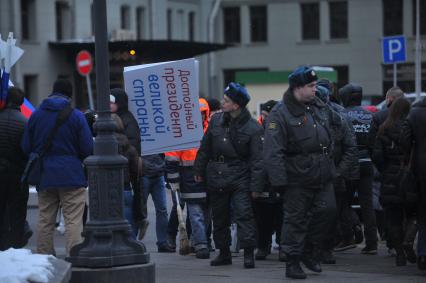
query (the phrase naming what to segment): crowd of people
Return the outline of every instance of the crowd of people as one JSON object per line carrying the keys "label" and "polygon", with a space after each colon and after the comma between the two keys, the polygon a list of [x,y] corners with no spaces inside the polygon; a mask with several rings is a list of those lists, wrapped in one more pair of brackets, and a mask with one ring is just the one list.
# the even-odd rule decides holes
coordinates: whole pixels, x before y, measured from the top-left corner
{"label": "crowd of people", "polygon": [[[187,208],[186,229],[196,258],[208,259],[215,247],[219,251],[210,266],[232,265],[230,224],[236,223],[239,248],[244,250],[244,268],[255,268],[255,260],[265,260],[272,251],[274,237],[279,250],[279,260],[286,263],[286,277],[304,280],[306,276],[301,264],[315,272],[322,272],[321,264],[336,264],[334,253],[353,248],[365,241],[361,254],[377,255],[379,237],[385,241],[389,252],[394,254],[397,267],[416,262],[419,269],[426,270],[426,155],[426,130],[422,126],[426,121],[426,99],[420,100],[411,105],[400,88],[394,86],[386,92],[386,107],[377,112],[362,105],[363,87],[352,82],[337,90],[331,81],[318,78],[313,68],[302,66],[293,71],[288,78],[289,86],[281,101],[270,100],[260,105],[261,115],[256,121],[246,107],[251,97],[243,85],[232,82],[225,89],[222,101],[199,98],[204,132],[199,148],[142,156],[140,132],[138,123],[128,108],[128,96],[122,88],[111,88],[110,103],[120,154],[126,157],[128,162],[123,185],[124,215],[131,227],[131,237],[142,241],[149,226],[146,206],[150,194],[155,207],[157,247],[159,252],[177,252],[178,210]],[[39,211],[37,253],[55,255],[53,237],[58,209],[62,209],[65,224],[66,252],[82,241],[82,232],[87,212],[87,180],[83,160],[93,153],[93,140],[96,135],[96,113],[89,111],[85,113],[70,107],[73,93],[71,82],[60,78],[54,83],[52,91],[27,121],[19,111],[25,94],[16,87],[9,88],[7,108],[0,110],[0,175],[3,180],[0,202],[1,249],[24,247],[32,233],[25,222],[28,197],[28,185],[20,180],[28,159],[36,152],[43,160],[43,175],[37,187]],[[169,215],[167,207],[168,189],[174,202]],[[356,201],[360,206],[359,212],[352,207]]]}

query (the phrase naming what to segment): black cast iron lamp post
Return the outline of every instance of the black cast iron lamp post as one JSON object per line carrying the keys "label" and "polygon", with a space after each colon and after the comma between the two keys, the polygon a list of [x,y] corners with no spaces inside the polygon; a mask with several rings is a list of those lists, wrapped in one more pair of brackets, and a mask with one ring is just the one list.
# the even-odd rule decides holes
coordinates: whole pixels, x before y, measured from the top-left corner
{"label": "black cast iron lamp post", "polygon": [[[94,154],[84,161],[88,171],[89,189],[89,212],[90,218],[83,231],[84,242],[73,247],[67,260],[72,263],[73,267],[96,268],[105,268],[130,265],[139,265],[149,263],[150,259],[145,247],[142,243],[132,239],[130,226],[124,218],[123,207],[124,168],[127,164],[127,159],[118,154],[118,144],[113,134],[116,126],[111,118],[109,103],[110,85],[109,74],[109,59],[107,29],[106,0],[94,0],[95,40],[96,83],[97,93],[97,107],[98,119],[94,126],[97,133],[94,144]],[[112,269],[105,271],[111,273]],[[124,278],[128,282],[132,281]],[[155,268],[151,265],[152,270]]]}

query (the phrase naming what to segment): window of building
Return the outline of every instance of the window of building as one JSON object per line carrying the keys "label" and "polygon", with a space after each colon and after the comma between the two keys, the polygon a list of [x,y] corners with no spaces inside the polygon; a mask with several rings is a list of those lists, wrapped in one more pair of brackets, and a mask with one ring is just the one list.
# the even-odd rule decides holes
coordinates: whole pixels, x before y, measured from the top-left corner
{"label": "window of building", "polygon": [[195,39],[195,12],[190,12],[188,15],[188,21],[189,37],[189,41],[194,41]]}
{"label": "window of building", "polygon": [[130,28],[130,7],[126,5],[122,6],[121,7],[121,29],[124,29],[129,30]]}
{"label": "window of building", "polygon": [[246,72],[250,71],[254,72],[257,71],[261,72],[262,71],[268,71],[268,68],[248,68],[244,69],[224,69],[223,72],[224,83],[223,88],[224,88],[231,82],[236,82],[236,73],[238,72],[242,72],[246,71]]}
{"label": "window of building", "polygon": [[92,35],[96,34],[95,33],[94,15],[94,5],[95,4],[91,3],[91,27]]}
{"label": "window of building", "polygon": [[175,38],[182,40],[185,40],[186,38],[186,27],[184,24],[185,18],[184,20],[185,15],[183,10],[182,9],[178,9],[176,14],[177,14],[175,23],[174,23],[177,27],[177,29],[175,29],[174,35],[174,39]]}
{"label": "window of building", "polygon": [[[422,0],[419,1],[420,11],[419,15],[420,17],[420,34],[422,35],[426,35],[426,1]],[[413,33],[415,36],[416,32],[416,0],[413,0]]]}
{"label": "window of building", "polygon": [[238,7],[227,7],[223,9],[224,19],[224,39],[226,43],[240,43],[241,41],[241,33],[240,12],[240,8]]}
{"label": "window of building", "polygon": [[172,39],[172,11],[173,10],[169,9],[167,11],[167,37],[168,39]]}
{"label": "window of building", "polygon": [[267,7],[265,6],[251,6],[250,9],[250,19],[251,41],[253,42],[266,42],[267,40]]}
{"label": "window of building", "polygon": [[330,67],[334,68],[337,73],[337,81],[335,91],[336,91],[340,88],[349,83],[349,67],[346,65],[342,65],[338,66],[332,66]]}
{"label": "window of building", "polygon": [[338,2],[329,2],[330,27],[330,39],[340,39],[348,37],[348,16],[347,1],[340,1]]}
{"label": "window of building", "polygon": [[36,17],[35,8],[36,10],[35,4],[36,6],[35,0],[21,0],[21,25],[22,39],[25,40],[36,40]]}
{"label": "window of building", "polygon": [[399,35],[403,33],[403,0],[383,0],[383,36]]}
{"label": "window of building", "polygon": [[316,40],[320,39],[320,20],[319,7],[319,3],[301,3],[302,23],[302,40]]}
{"label": "window of building", "polygon": [[144,37],[145,19],[145,8],[143,7],[138,7],[136,10],[136,25],[137,39],[143,39]]}
{"label": "window of building", "polygon": [[59,1],[58,0],[55,4],[56,30],[56,36],[57,40],[61,40],[69,38],[71,38],[71,28],[72,24],[71,11],[69,4],[65,2]]}
{"label": "window of building", "polygon": [[37,88],[38,90],[37,82],[38,76],[36,75],[24,75],[23,80],[24,84],[24,88],[25,96],[28,100],[34,104],[36,102],[37,96]]}

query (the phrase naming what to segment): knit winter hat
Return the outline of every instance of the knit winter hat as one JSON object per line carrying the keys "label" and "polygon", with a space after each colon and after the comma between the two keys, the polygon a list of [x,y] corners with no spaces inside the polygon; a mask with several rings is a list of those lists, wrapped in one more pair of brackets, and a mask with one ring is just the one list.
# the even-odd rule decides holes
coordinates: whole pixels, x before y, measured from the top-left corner
{"label": "knit winter hat", "polygon": [[115,103],[116,103],[118,107],[118,111],[121,111],[128,110],[128,96],[124,90],[120,88],[113,88],[112,90],[111,88],[110,98],[110,102]]}
{"label": "knit winter hat", "polygon": [[73,90],[72,85],[69,80],[63,79],[58,79],[54,82],[53,89],[52,93],[59,93],[67,96],[71,98],[72,96]]}
{"label": "knit winter hat", "polygon": [[207,100],[209,107],[210,111],[216,111],[221,109],[220,102],[218,99],[214,98],[211,98],[207,99]]}

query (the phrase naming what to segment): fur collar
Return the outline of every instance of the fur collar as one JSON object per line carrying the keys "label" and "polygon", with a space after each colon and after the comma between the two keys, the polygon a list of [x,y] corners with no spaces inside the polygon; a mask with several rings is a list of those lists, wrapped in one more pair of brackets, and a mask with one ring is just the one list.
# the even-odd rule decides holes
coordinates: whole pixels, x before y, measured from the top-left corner
{"label": "fur collar", "polygon": [[326,106],[319,98],[315,97],[313,101],[307,104],[300,103],[294,96],[294,92],[289,89],[284,93],[283,100],[283,102],[287,107],[289,111],[292,115],[297,117],[305,115],[306,107],[310,105],[313,105],[318,107],[319,108],[323,108]]}
{"label": "fur collar", "polygon": [[248,122],[251,118],[251,117],[250,113],[246,107],[244,107],[241,112],[236,118],[232,118],[230,114],[228,113],[223,113],[222,119],[222,123],[220,123],[226,127],[232,126],[238,128]]}

